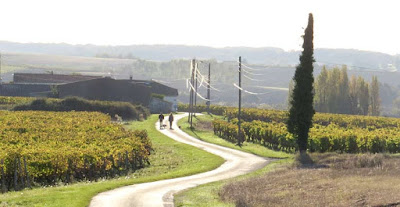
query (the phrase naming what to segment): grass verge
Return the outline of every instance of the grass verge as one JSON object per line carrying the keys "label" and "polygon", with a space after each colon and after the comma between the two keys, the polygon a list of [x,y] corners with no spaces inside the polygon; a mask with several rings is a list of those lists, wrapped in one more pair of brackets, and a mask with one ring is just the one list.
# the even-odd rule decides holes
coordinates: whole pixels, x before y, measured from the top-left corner
{"label": "grass verge", "polygon": [[201,115],[203,116],[197,116],[193,119],[194,129],[190,129],[190,126],[185,119],[181,119],[178,123],[182,130],[192,136],[204,141],[215,144],[239,150],[261,156],[273,158],[287,158],[274,161],[263,168],[254,172],[234,178],[226,180],[211,183],[203,185],[180,192],[174,195],[175,206],[196,206],[205,207],[209,206],[220,207],[228,207],[235,206],[235,203],[222,202],[219,195],[220,189],[227,184],[236,182],[259,176],[275,170],[285,165],[288,165],[293,162],[293,155],[286,153],[272,150],[258,144],[250,143],[244,143],[242,147],[240,147],[217,136],[213,132],[211,121],[215,118],[223,118],[219,116]]}
{"label": "grass verge", "polygon": [[288,158],[294,155],[283,152],[271,150],[262,145],[253,143],[245,142],[243,143],[242,147],[237,146],[236,144],[223,139],[214,134],[211,122],[214,118],[222,118],[221,116],[209,115],[200,115],[202,116],[197,116],[193,118],[194,129],[190,129],[190,125],[187,121],[187,119],[182,119],[178,121],[178,125],[180,126],[183,131],[194,137],[207,142],[231,148],[250,153],[264,157],[275,158]]}
{"label": "grass verge", "polygon": [[285,165],[288,165],[293,162],[293,158],[287,158],[275,161],[274,161],[263,168],[251,173],[237,177],[225,180],[198,186],[197,187],[182,191],[174,195],[174,200],[175,206],[179,207],[186,206],[207,207],[211,206],[216,207],[233,207],[237,204],[230,202],[225,202],[221,201],[219,194],[221,188],[230,183],[233,183],[244,180],[259,176],[278,169]]}
{"label": "grass verge", "polygon": [[155,129],[154,125],[157,120],[157,115],[152,115],[148,120],[141,122],[133,122],[126,126],[132,129],[146,129],[153,144],[154,151],[150,158],[151,165],[145,168],[136,171],[128,176],[109,180],[105,180],[97,182],[82,182],[70,185],[53,187],[44,187],[3,194],[0,195],[0,207],[13,206],[53,206],[57,207],[72,206],[88,206],[92,197],[99,193],[119,187],[139,183],[149,182],[159,180],[185,176],[207,171],[214,169],[221,165],[224,161],[222,158],[191,146],[177,142],[167,137]]}

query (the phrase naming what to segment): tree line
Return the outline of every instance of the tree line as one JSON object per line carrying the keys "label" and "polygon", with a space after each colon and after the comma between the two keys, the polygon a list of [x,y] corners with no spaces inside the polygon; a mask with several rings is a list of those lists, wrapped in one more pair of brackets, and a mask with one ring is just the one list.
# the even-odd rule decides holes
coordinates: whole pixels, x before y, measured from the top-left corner
{"label": "tree line", "polygon": [[314,102],[315,110],[319,112],[330,113],[365,115],[379,116],[381,111],[380,106],[379,84],[376,76],[373,76],[370,83],[360,76],[357,77],[353,75],[349,80],[346,65],[339,68],[337,67],[330,69],[323,67],[320,74],[318,76],[315,85],[315,92],[314,90],[315,97]]}

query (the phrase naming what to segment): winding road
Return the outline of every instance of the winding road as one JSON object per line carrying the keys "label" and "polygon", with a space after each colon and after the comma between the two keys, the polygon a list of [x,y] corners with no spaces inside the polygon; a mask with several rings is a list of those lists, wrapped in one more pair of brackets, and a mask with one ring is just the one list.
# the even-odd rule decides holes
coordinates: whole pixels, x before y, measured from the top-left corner
{"label": "winding road", "polygon": [[[174,206],[173,201],[173,194],[179,191],[197,186],[203,184],[235,177],[241,175],[254,171],[263,167],[272,160],[251,154],[228,148],[204,142],[190,136],[179,129],[176,124],[179,119],[187,116],[186,113],[181,115],[176,115],[173,125],[174,130],[166,129],[160,130],[165,135],[177,141],[194,146],[224,158],[227,161],[219,167],[211,171],[190,176],[139,184],[132,185],[119,188],[109,191],[101,193],[95,196],[90,203],[90,207],[129,207],[133,206],[138,207],[170,207]],[[159,128],[158,121],[155,126],[158,130]]]}

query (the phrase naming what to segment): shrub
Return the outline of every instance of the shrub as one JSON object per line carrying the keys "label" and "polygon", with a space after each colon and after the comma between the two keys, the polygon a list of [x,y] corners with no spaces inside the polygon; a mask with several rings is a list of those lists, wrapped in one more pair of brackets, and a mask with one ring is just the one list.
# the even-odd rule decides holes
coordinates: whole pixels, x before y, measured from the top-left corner
{"label": "shrub", "polygon": [[150,113],[148,109],[142,106],[133,105],[127,102],[96,101],[88,100],[82,98],[74,97],[70,97],[65,99],[38,99],[34,100],[27,104],[18,105],[13,108],[14,111],[23,111],[27,110],[42,111],[96,111],[108,114],[114,119],[115,115],[121,116],[124,120],[139,120],[142,116],[145,120],[149,115]]}

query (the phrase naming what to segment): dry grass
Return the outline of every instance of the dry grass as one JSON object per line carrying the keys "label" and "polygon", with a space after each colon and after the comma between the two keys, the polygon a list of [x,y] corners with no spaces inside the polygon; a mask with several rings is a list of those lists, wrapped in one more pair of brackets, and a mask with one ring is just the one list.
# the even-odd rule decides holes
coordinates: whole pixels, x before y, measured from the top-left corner
{"label": "dry grass", "polygon": [[294,165],[284,167],[278,170],[263,176],[227,185],[220,192],[220,196],[224,201],[236,203],[236,206],[400,206],[400,158],[379,154],[371,155],[373,154],[357,155],[328,153],[330,154],[311,154],[310,159],[298,156]]}
{"label": "dry grass", "polygon": [[213,129],[212,122],[210,121],[198,120],[196,124],[196,129],[200,131],[213,131]]}

